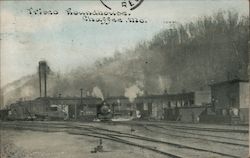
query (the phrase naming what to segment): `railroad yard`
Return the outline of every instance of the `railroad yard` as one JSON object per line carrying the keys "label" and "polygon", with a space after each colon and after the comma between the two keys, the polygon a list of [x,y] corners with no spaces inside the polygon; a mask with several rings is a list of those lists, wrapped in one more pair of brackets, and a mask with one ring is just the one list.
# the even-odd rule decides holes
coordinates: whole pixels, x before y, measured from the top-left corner
{"label": "railroad yard", "polygon": [[[143,0],[108,2],[102,0],[87,2],[38,2],[4,2],[0,1],[2,20],[4,24],[0,34],[3,45],[3,59],[1,63],[2,73],[0,88],[0,158],[250,158],[249,147],[250,69],[249,11],[250,2],[232,1],[222,0],[217,2],[213,1],[204,3],[200,0],[171,1],[143,2]],[[141,5],[141,10],[132,11]]]}
{"label": "railroad yard", "polygon": [[39,158],[51,157],[52,158],[103,158],[111,158],[120,157],[118,158],[135,157],[139,158],[146,157],[150,157],[161,158],[165,157],[182,158],[221,158],[225,157],[238,158],[244,158],[248,157],[248,151],[249,147],[248,142],[248,126],[236,125],[222,125],[200,124],[188,124],[172,122],[152,121],[137,121],[115,122],[88,122],[40,121],[13,121],[9,122],[1,122],[1,157],[6,158],[12,157],[17,158],[21,157],[28,158],[34,157]]}

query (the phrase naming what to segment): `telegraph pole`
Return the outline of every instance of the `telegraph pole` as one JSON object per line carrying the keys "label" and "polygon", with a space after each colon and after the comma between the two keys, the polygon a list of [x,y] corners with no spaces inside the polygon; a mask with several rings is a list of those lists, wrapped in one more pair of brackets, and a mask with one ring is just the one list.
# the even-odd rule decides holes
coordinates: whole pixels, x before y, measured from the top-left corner
{"label": "telegraph pole", "polygon": [[75,121],[77,118],[77,104],[75,104]]}
{"label": "telegraph pole", "polygon": [[80,105],[82,105],[82,99],[83,93],[83,89],[81,87],[80,92],[81,92],[80,99]]}
{"label": "telegraph pole", "polygon": [[80,97],[80,106],[82,106],[82,110],[81,115],[83,115],[84,109],[83,102],[82,101],[83,93],[83,89],[81,87],[80,92],[81,92]]}

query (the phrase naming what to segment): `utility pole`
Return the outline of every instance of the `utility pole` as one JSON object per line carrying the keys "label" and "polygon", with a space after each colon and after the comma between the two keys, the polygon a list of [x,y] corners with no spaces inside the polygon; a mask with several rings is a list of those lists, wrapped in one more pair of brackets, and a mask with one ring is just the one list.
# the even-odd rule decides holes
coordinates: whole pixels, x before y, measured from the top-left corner
{"label": "utility pole", "polygon": [[75,121],[77,118],[77,104],[75,104]]}
{"label": "utility pole", "polygon": [[82,110],[81,115],[83,115],[84,109],[83,102],[82,101],[83,93],[83,89],[81,87],[80,92],[81,92],[80,95],[80,106],[82,106]]}
{"label": "utility pole", "polygon": [[63,94],[59,93],[58,96],[58,101],[60,102],[58,102],[62,109],[63,109],[63,106],[61,100],[61,95]]}
{"label": "utility pole", "polygon": [[83,93],[83,89],[81,87],[80,92],[81,92],[80,99],[80,104],[82,107],[82,99]]}

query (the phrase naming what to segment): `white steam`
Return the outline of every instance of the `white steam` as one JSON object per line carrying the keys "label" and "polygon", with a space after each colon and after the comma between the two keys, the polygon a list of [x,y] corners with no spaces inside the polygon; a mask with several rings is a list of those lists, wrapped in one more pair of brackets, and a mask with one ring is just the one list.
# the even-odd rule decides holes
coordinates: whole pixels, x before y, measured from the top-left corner
{"label": "white steam", "polygon": [[92,94],[93,97],[102,98],[100,99],[104,100],[104,98],[103,94],[100,89],[100,87],[99,89],[96,85],[93,89]]}
{"label": "white steam", "polygon": [[162,92],[166,90],[167,89],[169,89],[171,84],[171,80],[168,78],[163,76],[159,76],[158,78],[159,82],[159,87]]}
{"label": "white steam", "polygon": [[125,88],[125,92],[124,96],[130,99],[128,100],[131,102],[133,102],[137,96],[139,96],[143,95],[143,91],[138,87],[140,86],[134,85],[128,88]]}

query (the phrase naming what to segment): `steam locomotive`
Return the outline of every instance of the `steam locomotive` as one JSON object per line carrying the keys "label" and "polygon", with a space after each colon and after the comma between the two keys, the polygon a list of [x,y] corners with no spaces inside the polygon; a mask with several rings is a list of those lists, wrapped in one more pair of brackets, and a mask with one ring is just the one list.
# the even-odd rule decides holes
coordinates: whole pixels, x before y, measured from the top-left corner
{"label": "steam locomotive", "polygon": [[107,103],[106,103],[104,100],[101,104],[97,105],[97,118],[101,121],[110,121],[112,119],[113,115],[113,113],[111,109],[111,105]]}

